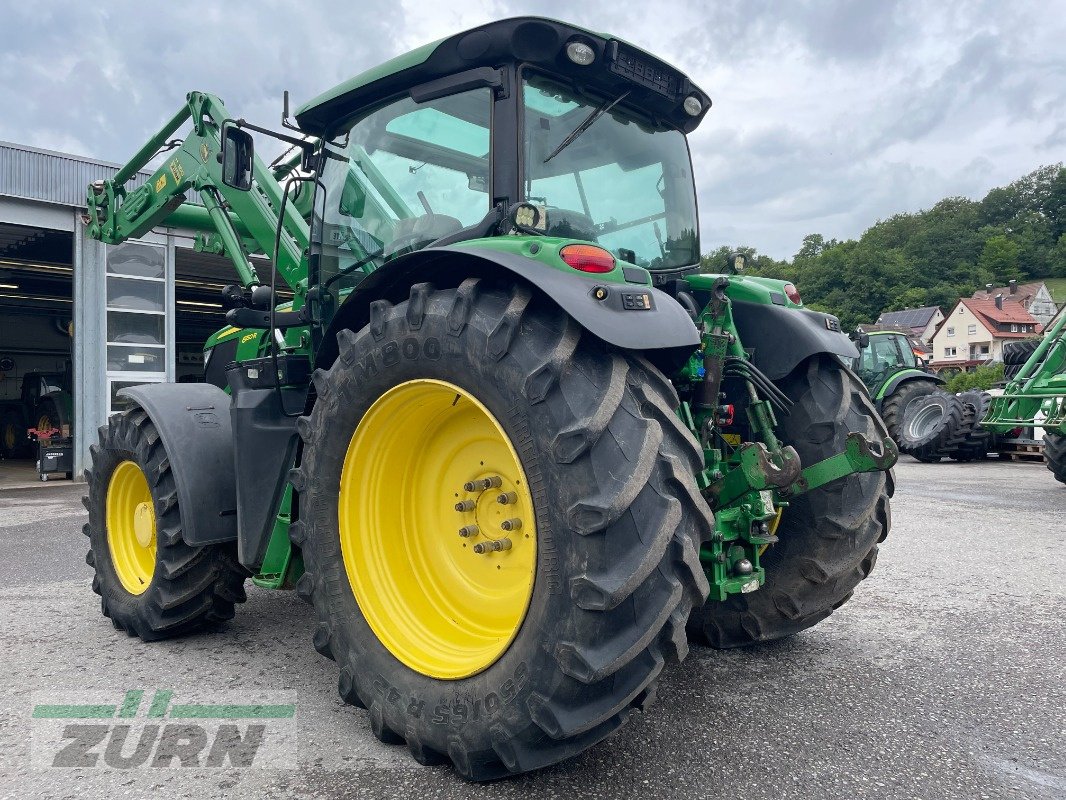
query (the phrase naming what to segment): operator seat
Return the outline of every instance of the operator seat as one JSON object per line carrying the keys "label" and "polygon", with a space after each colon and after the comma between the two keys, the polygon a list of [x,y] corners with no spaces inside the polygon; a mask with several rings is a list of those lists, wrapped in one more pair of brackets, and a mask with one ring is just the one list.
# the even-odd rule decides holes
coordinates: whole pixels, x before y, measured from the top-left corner
{"label": "operator seat", "polygon": [[438,239],[460,230],[463,226],[459,219],[448,215],[433,213],[428,213],[420,216],[402,219],[395,224],[392,241],[383,249],[383,254],[386,259],[419,249]]}
{"label": "operator seat", "polygon": [[563,238],[571,238],[593,242],[597,242],[597,234],[595,224],[590,216],[578,211],[553,207],[548,207],[546,210],[547,218],[546,234]]}

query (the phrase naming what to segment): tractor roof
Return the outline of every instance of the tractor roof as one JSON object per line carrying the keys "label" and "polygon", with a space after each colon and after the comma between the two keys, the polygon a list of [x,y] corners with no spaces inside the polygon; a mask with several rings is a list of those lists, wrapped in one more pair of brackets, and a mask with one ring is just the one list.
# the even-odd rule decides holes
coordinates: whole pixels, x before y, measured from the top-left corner
{"label": "tractor roof", "polygon": [[[569,79],[611,98],[628,90],[630,94],[623,103],[690,133],[699,124],[711,103],[710,98],[679,71],[654,56],[622,40],[554,20],[534,17],[521,17],[494,22],[433,42],[383,63],[327,91],[300,107],[295,114],[302,129],[317,135],[350,120],[361,111],[429,81],[443,81],[464,71],[521,62]],[[577,66],[566,57],[566,46],[575,39],[592,47],[597,57],[589,66]],[[683,110],[684,99],[695,93],[703,109],[693,118]]]}

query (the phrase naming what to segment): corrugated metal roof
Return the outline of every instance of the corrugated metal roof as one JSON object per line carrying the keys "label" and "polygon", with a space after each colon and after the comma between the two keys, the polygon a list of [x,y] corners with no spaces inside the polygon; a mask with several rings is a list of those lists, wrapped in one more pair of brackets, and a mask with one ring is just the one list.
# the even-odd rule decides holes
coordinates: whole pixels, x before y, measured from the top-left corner
{"label": "corrugated metal roof", "polygon": [[[119,171],[120,165],[79,156],[0,141],[0,196],[9,196],[84,209],[87,186],[94,180],[111,178]],[[141,185],[151,174],[147,172],[141,172],[127,185],[134,187]],[[192,201],[199,203],[198,197]]]}

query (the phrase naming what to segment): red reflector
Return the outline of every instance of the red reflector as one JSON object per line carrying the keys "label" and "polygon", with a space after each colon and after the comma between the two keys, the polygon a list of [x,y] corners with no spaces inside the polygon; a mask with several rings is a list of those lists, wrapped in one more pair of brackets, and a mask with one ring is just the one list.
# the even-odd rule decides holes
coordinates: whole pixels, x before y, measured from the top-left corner
{"label": "red reflector", "polygon": [[798,305],[803,303],[802,302],[800,294],[796,286],[791,283],[787,283],[784,288],[784,291],[789,300],[793,303]]}
{"label": "red reflector", "polygon": [[615,267],[615,258],[609,251],[594,245],[574,244],[563,247],[560,251],[560,256],[565,263],[577,270],[592,273],[604,273],[612,271]]}

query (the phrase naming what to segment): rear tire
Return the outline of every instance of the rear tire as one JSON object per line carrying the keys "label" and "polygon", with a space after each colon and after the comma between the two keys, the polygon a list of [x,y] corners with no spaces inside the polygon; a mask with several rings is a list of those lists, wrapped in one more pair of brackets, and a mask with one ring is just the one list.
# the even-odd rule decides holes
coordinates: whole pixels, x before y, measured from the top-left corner
{"label": "rear tire", "polygon": [[[101,596],[101,611],[119,629],[147,641],[173,637],[233,618],[235,604],[246,600],[243,584],[248,572],[236,561],[236,543],[193,547],[182,540],[183,517],[196,511],[179,508],[174,478],[166,451],[154,425],[142,409],[135,408],[113,416],[99,431],[99,445],[90,446],[92,468],[85,471],[89,494],[82,500],[89,512],[89,521],[83,528],[91,543],[85,560],[95,571],[91,589]],[[133,473],[132,462],[146,480],[154,526],[154,564],[147,560],[139,590],[132,592],[126,586],[132,581],[129,568],[116,563],[114,547],[119,547],[117,530],[109,532],[108,511],[109,490],[118,469]],[[111,512],[121,518],[121,509]]]}
{"label": "rear tire", "polygon": [[1066,484],[1066,436],[1051,434],[1045,434],[1043,451],[1047,467],[1052,473],[1057,481]]}
{"label": "rear tire", "polygon": [[[307,566],[296,591],[314,605],[318,623],[313,644],[340,666],[339,691],[345,701],[368,709],[373,733],[385,743],[404,743],[420,764],[449,763],[467,780],[490,780],[543,767],[576,755],[606,737],[651,701],[664,659],[680,660],[688,652],[684,626],[692,605],[702,603],[709,589],[698,558],[699,545],[713,530],[713,518],[693,479],[703,463],[702,450],[672,412],[678,401],[670,383],[642,358],[607,348],[554,306],[519,286],[504,292],[470,278],[458,288],[437,291],[429,284],[415,285],[404,303],[374,302],[368,327],[338,334],[339,357],[329,370],[314,373],[317,400],[312,413],[297,424],[305,449],[291,480],[298,493],[298,519],[290,530]],[[506,434],[528,478],[537,538],[535,578],[527,609],[510,645],[478,672],[447,681],[403,662],[370,625],[373,607],[360,608],[345,560],[339,511],[346,451],[372,404],[399,385],[431,380],[450,383],[482,403]],[[441,558],[458,533],[442,530]],[[375,486],[368,486],[365,503],[376,503]]]}
{"label": "rear tire", "polygon": [[930,394],[937,389],[937,384],[932,381],[915,378],[905,382],[882,401],[881,416],[890,435],[896,443],[900,443],[900,432],[905,410],[911,402],[919,397]]}
{"label": "rear tire", "polygon": [[[730,648],[784,638],[817,624],[846,602],[859,582],[869,575],[877,559],[878,543],[886,538],[890,525],[889,499],[894,489],[892,472],[853,474],[793,499],[784,512],[777,533],[780,540],[763,555],[767,583],[758,592],[730,596],[725,602],[709,602],[693,613],[688,628],[695,638],[716,648]],[[844,450],[848,432],[858,432],[876,441],[888,434],[859,379],[832,357],[816,356],[805,362],[779,384],[795,404],[789,415],[780,419],[778,431],[783,443],[795,446],[805,467]]]}

